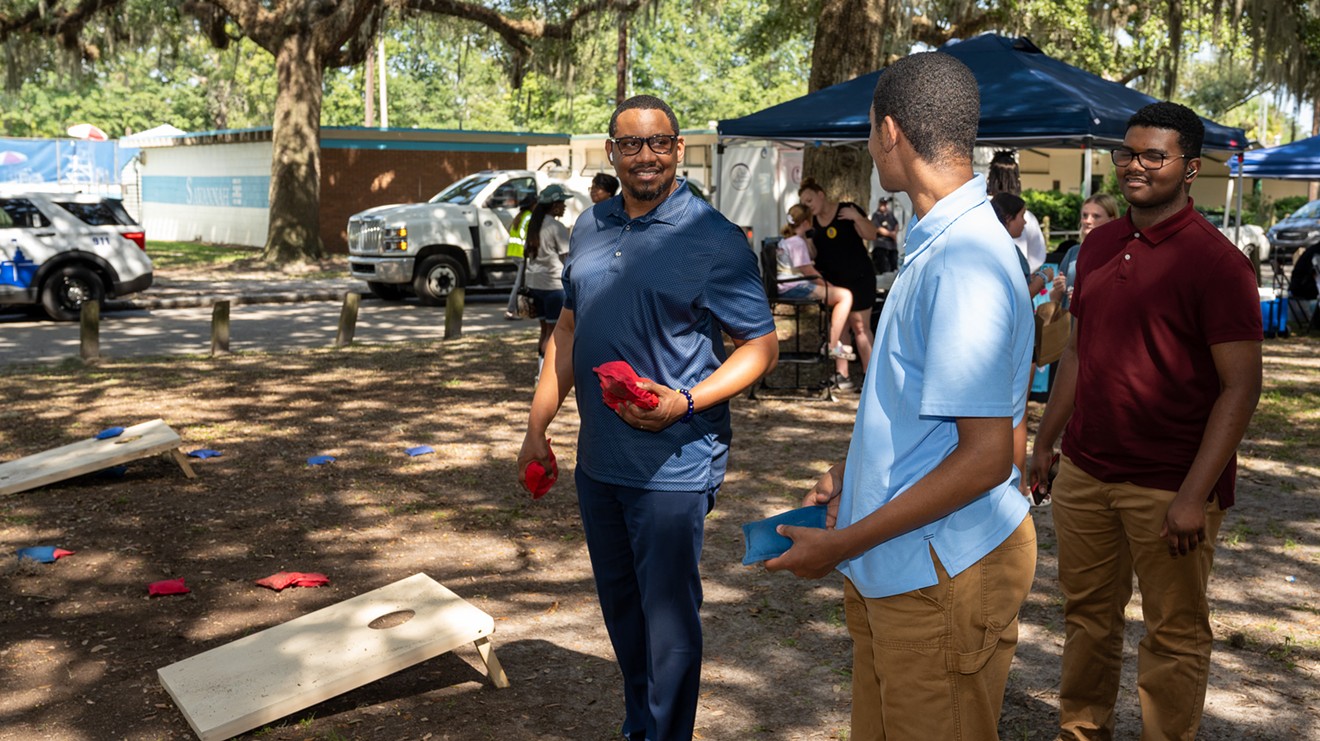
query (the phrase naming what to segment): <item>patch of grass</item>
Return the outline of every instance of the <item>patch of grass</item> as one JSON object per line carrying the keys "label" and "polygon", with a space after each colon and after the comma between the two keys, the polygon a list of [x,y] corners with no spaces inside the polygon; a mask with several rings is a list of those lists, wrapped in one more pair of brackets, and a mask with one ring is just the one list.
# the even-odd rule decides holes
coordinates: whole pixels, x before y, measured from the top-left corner
{"label": "patch of grass", "polygon": [[1294,669],[1297,663],[1292,659],[1297,647],[1290,636],[1284,636],[1282,642],[1271,647],[1266,651],[1266,655],[1270,658],[1283,664],[1290,669]]}
{"label": "patch of grass", "polygon": [[165,269],[183,267],[203,267],[231,263],[242,259],[257,257],[260,253],[260,249],[237,246],[183,242],[149,241],[147,245],[147,252],[151,259],[155,269]]}
{"label": "patch of grass", "polygon": [[1230,547],[1236,547],[1243,544],[1249,537],[1257,534],[1255,530],[1243,523],[1239,522],[1233,526],[1223,540],[1224,544]]}

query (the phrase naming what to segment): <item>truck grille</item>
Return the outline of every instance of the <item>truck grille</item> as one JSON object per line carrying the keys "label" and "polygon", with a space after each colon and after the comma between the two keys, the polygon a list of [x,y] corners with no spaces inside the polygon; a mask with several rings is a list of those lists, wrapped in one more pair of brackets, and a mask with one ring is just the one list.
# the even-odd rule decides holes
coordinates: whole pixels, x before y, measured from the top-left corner
{"label": "truck grille", "polygon": [[351,254],[381,254],[381,246],[383,230],[383,219],[369,217],[360,219],[354,218],[350,219],[348,229],[348,246]]}

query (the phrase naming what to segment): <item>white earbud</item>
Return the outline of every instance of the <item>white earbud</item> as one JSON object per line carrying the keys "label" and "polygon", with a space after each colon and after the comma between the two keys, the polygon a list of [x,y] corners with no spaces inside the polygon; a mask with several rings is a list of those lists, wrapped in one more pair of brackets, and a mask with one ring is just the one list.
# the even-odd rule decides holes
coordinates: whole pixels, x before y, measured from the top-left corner
{"label": "white earbud", "polygon": [[607,153],[608,159],[612,164],[615,160],[615,156],[612,150]]}

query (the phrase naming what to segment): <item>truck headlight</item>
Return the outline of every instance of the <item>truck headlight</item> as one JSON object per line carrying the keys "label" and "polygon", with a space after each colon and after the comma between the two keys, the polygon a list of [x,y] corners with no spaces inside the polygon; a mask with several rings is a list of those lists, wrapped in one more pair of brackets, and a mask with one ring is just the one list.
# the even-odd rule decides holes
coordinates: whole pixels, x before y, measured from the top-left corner
{"label": "truck headlight", "polygon": [[392,250],[407,251],[408,247],[407,236],[407,228],[403,226],[398,227],[384,229],[382,233],[382,243],[383,249],[387,251]]}

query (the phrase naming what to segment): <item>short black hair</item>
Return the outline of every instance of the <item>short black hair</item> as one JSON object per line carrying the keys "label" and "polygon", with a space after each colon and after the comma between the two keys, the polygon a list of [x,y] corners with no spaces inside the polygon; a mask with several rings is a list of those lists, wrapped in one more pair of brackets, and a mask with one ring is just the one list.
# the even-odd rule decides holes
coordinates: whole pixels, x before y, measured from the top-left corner
{"label": "short black hair", "polygon": [[1007,192],[1000,192],[991,197],[991,204],[1000,222],[1005,224],[1025,208],[1025,201],[1017,195]]}
{"label": "short black hair", "polygon": [[620,103],[611,116],[608,127],[609,136],[614,137],[617,132],[617,119],[626,110],[660,110],[665,114],[673,128],[673,132],[676,136],[681,133],[678,121],[671,107],[664,101],[654,96],[648,95],[636,95]]}
{"label": "short black hair", "polygon": [[607,193],[611,196],[617,194],[620,184],[618,179],[614,176],[603,172],[598,172],[592,179],[591,185]]}
{"label": "short black hair", "polygon": [[1186,106],[1166,101],[1161,101],[1144,106],[1131,116],[1127,123],[1128,128],[1140,126],[1176,131],[1180,148],[1188,159],[1200,157],[1205,132],[1204,124],[1196,113]]}
{"label": "short black hair", "polygon": [[873,113],[877,126],[887,115],[894,120],[920,157],[930,162],[940,162],[949,159],[970,160],[975,143],[980,113],[980,99],[978,85],[970,69],[956,58],[942,52],[927,52],[908,55],[886,68],[880,75],[873,95]]}

